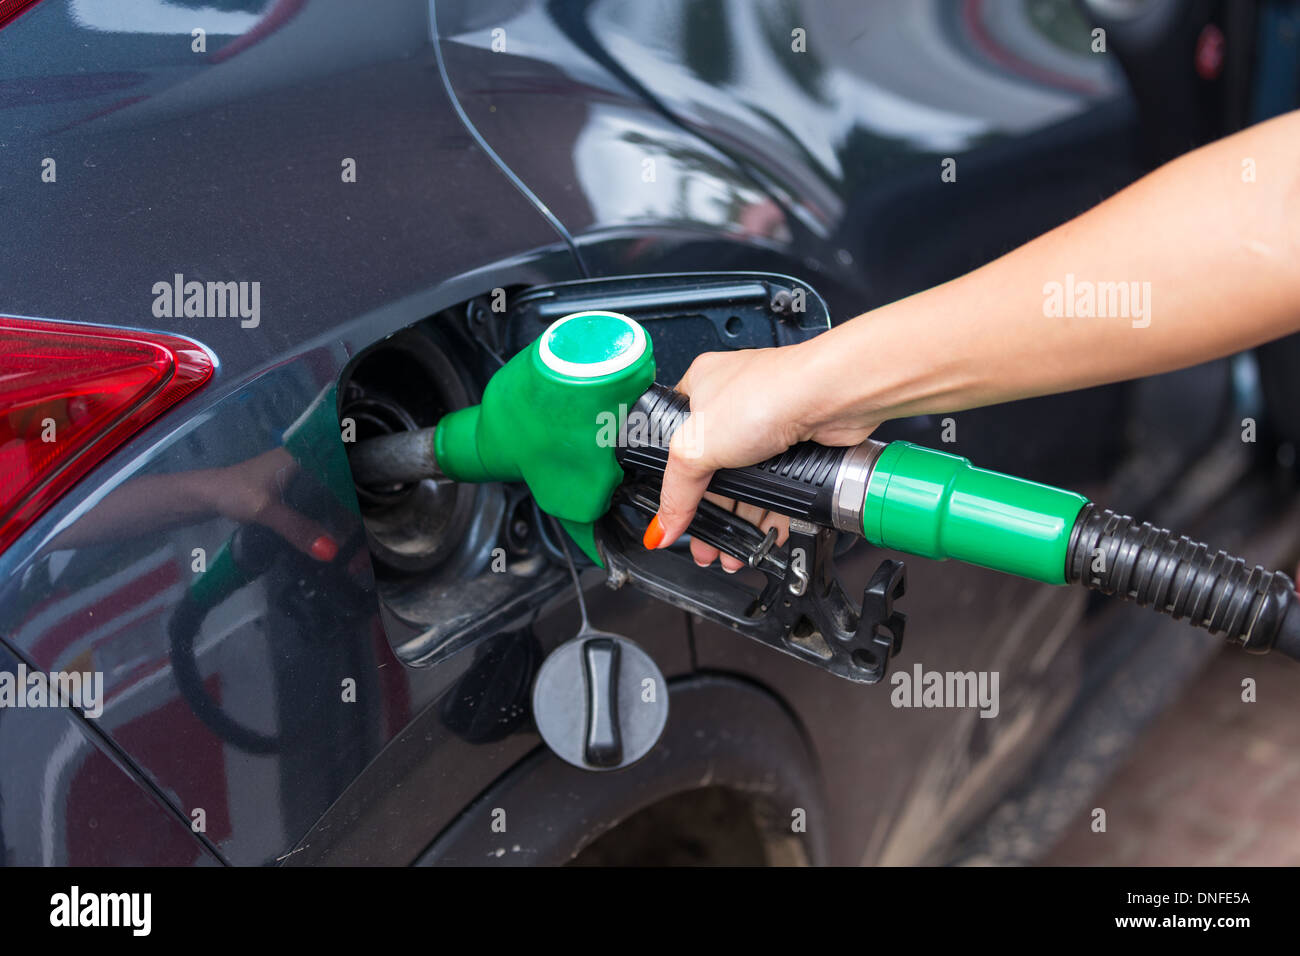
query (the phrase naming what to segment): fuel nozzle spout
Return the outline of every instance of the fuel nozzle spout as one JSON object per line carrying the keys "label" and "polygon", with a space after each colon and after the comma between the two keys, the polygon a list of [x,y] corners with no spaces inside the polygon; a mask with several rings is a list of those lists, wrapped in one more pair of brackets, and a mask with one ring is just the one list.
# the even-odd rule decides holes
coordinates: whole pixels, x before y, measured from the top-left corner
{"label": "fuel nozzle spout", "polygon": [[376,436],[355,444],[349,451],[349,462],[355,482],[364,487],[376,489],[415,482],[427,479],[439,479],[444,477],[439,467],[436,452],[436,426]]}

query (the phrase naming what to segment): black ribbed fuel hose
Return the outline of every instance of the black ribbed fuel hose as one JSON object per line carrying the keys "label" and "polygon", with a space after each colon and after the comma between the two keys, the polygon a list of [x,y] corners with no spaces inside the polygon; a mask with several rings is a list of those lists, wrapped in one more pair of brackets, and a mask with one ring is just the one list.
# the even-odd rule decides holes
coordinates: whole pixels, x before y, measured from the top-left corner
{"label": "black ribbed fuel hose", "polygon": [[1284,572],[1273,572],[1222,551],[1211,551],[1206,545],[1089,503],[1080,511],[1071,536],[1066,565],[1066,580],[1154,609],[1207,630],[1258,654],[1275,650],[1300,661],[1300,604],[1290,578]]}

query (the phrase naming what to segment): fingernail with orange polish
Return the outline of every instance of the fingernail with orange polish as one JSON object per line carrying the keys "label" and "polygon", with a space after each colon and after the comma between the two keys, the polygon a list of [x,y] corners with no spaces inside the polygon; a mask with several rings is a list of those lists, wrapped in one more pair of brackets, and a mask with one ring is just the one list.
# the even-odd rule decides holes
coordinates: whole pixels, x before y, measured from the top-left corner
{"label": "fingernail with orange polish", "polygon": [[329,535],[321,535],[312,542],[310,549],[311,556],[320,562],[331,562],[338,554],[338,545]]}
{"label": "fingernail with orange polish", "polygon": [[658,515],[656,514],[648,525],[643,538],[643,543],[646,548],[652,550],[658,548],[662,542],[665,534],[665,531]]}

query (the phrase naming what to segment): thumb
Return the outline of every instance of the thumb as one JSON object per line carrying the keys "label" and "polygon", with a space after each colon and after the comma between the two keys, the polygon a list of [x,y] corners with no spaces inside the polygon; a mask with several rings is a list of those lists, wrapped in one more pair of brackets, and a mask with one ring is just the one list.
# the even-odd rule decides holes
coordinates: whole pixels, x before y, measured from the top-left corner
{"label": "thumb", "polygon": [[643,542],[648,549],[667,547],[686,531],[705,492],[714,470],[705,464],[699,450],[687,438],[692,432],[684,422],[670,441],[668,459],[661,487],[659,511],[647,527]]}

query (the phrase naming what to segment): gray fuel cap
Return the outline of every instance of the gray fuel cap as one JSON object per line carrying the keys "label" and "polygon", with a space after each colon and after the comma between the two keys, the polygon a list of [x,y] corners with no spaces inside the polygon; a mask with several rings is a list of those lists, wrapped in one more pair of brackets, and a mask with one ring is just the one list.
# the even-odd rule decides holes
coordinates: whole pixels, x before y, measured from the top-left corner
{"label": "gray fuel cap", "polygon": [[556,755],[578,768],[596,771],[616,770],[628,766],[645,756],[661,736],[668,714],[667,688],[662,673],[651,658],[633,641],[615,634],[586,629],[576,637],[557,647],[542,664],[533,687],[533,714],[540,736]]}

